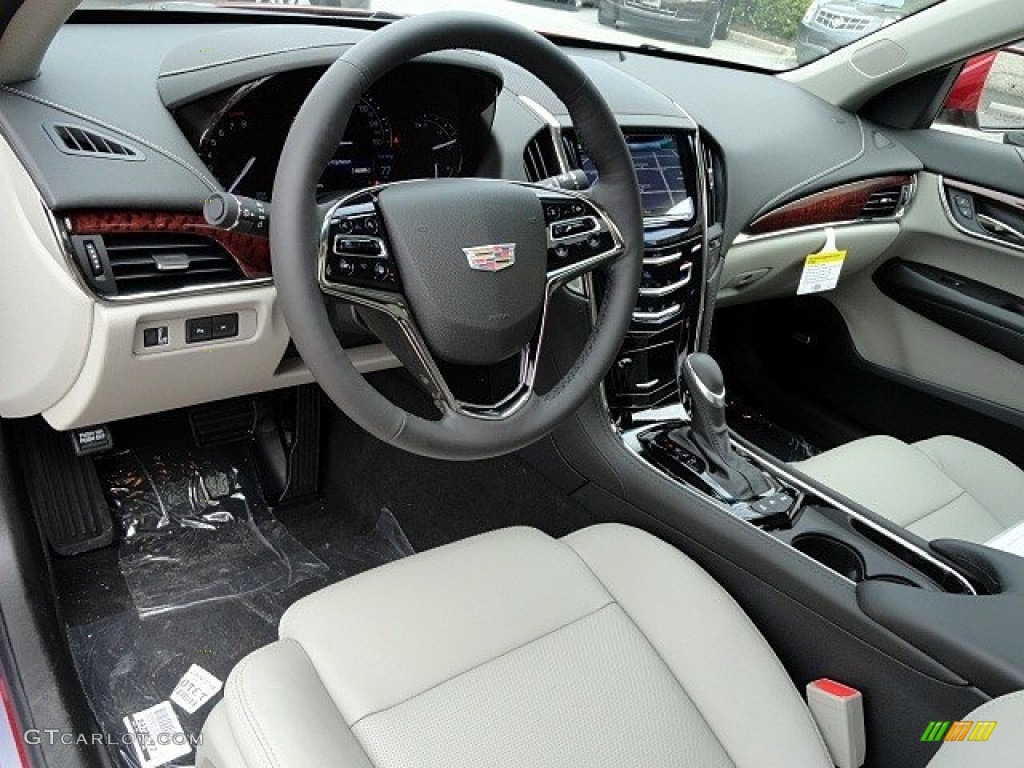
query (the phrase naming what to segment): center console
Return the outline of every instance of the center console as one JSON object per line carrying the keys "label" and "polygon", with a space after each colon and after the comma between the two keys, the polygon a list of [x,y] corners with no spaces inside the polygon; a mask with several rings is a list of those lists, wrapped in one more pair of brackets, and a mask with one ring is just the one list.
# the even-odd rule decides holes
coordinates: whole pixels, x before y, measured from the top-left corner
{"label": "center console", "polygon": [[[724,408],[728,388],[711,361],[691,356],[707,346],[716,278],[721,269],[726,170],[714,142],[679,116],[652,121],[642,118],[623,128],[646,199],[644,289],[637,295],[632,327],[600,391],[530,454],[531,461],[599,520],[630,524],[651,531],[692,558],[733,594],[774,648],[799,687],[824,675],[864,690],[872,703],[865,710],[867,730],[914,746],[920,737],[919,717],[960,716],[988,697],[1024,688],[1024,648],[1021,620],[1024,598],[1024,560],[960,542],[925,542],[823,487],[729,431]],[[531,179],[588,167],[585,148],[568,126],[551,126],[550,134],[540,134],[525,159]],[[592,283],[572,286],[553,316],[565,333],[564,362],[569,365],[587,339],[602,287],[596,273]],[[895,760],[869,760],[869,764],[908,768],[928,762],[927,743]],[[655,176],[649,171],[671,167],[677,151],[681,173]],[[674,207],[689,197],[694,206]],[[660,137],[673,134],[675,146]]]}
{"label": "center console", "polygon": [[975,589],[965,577],[927,551],[799,478],[786,466],[732,435],[729,446],[742,462],[763,478],[764,485],[760,492],[742,498],[722,488],[706,457],[680,443],[677,435],[691,423],[679,406],[651,411],[622,434],[626,447],[672,480],[708,497],[725,513],[745,521],[852,584],[883,582],[954,594],[975,594]]}
{"label": "center console", "polygon": [[[643,273],[632,325],[603,387],[610,420],[629,451],[677,485],[714,503],[723,513],[739,519],[852,584],[882,582],[947,593],[974,594],[970,580],[929,551],[800,478],[791,468],[730,433],[725,415],[725,385],[715,360],[700,352],[707,292],[721,257],[722,176],[711,147],[703,145],[696,125],[679,128],[625,128],[624,135],[636,169],[645,216],[645,247]],[[567,130],[561,137],[567,164],[597,178],[581,138]]]}
{"label": "center console", "polygon": [[[703,215],[700,152],[696,130],[632,129],[624,132],[637,176],[645,218],[643,273],[632,325],[606,383],[606,391],[612,406],[631,413],[673,400],[677,396],[676,363],[679,355],[697,348],[706,264],[704,259],[706,226]],[[575,135],[565,135],[570,162],[585,171],[592,182],[597,175],[584,146]]]}

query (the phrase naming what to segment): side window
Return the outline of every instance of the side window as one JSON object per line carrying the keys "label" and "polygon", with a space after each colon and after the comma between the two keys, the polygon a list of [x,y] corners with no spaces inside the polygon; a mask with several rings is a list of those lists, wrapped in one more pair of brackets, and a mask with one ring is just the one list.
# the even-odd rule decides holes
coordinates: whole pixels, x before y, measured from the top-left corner
{"label": "side window", "polygon": [[1024,41],[1000,50],[979,55],[968,61],[950,93],[934,127],[940,129],[966,133],[990,140],[1024,146]]}

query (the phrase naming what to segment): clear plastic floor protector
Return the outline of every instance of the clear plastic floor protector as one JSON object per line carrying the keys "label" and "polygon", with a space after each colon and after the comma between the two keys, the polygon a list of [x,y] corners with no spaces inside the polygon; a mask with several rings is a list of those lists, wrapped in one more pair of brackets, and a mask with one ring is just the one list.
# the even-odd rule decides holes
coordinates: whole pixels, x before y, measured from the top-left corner
{"label": "clear plastic floor protector", "polygon": [[[223,684],[234,667],[245,655],[277,639],[278,621],[288,607],[303,596],[346,577],[412,553],[412,549],[394,516],[386,509],[381,512],[372,531],[359,536],[337,537],[318,548],[328,564],[307,578],[288,584],[270,584],[222,599],[182,603],[179,595],[176,609],[141,614],[130,610],[68,630],[69,642],[78,675],[115,764],[124,768],[155,768],[157,763],[141,758],[131,742],[136,736],[125,719],[168,701],[177,719],[178,740],[190,744],[189,752],[158,764],[175,768],[184,768],[195,764],[195,750],[203,723],[223,694],[222,688],[190,713],[172,696],[194,664]],[[183,579],[187,581],[192,570],[187,560],[178,560]],[[147,573],[139,570],[137,587],[144,587]],[[267,560],[281,557],[269,548],[262,554]],[[248,560],[248,567],[260,572],[261,564]]]}
{"label": "clear plastic floor protector", "polygon": [[121,527],[120,567],[140,617],[267,589],[279,590],[326,572],[327,566],[295,540],[264,506],[245,448],[220,447],[211,450],[195,449],[143,453],[130,450],[108,457],[99,466],[115,516]]}

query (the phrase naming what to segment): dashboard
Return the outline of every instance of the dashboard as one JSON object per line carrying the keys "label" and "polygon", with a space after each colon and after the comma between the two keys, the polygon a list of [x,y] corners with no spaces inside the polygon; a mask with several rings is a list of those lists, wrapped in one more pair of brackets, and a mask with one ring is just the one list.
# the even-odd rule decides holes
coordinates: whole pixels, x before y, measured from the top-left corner
{"label": "dashboard", "polygon": [[[201,211],[210,194],[230,189],[239,195],[269,202],[280,153],[293,117],[325,68],[371,31],[332,24],[219,22],[67,24],[59,31],[37,79],[0,88],[0,186],[5,190],[0,222],[8,246],[8,277],[0,286],[0,305],[33,308],[5,316],[0,356],[18,376],[0,377],[0,415],[42,414],[55,428],[64,429],[310,382],[311,374],[295,353],[276,299],[268,240],[209,228]],[[629,142],[649,220],[644,280],[638,302],[637,360],[651,361],[620,372],[615,392],[650,386],[658,370],[672,368],[671,348],[658,342],[661,327],[688,322],[696,333],[702,281],[750,223],[786,203],[854,180],[920,171],[921,163],[902,143],[881,137],[876,127],[770,75],[621,50],[565,48],[605,97]],[[399,67],[365,93],[320,180],[324,198],[388,181],[437,176],[472,176],[535,182],[574,167],[594,171],[566,109],[538,79],[507,61],[470,51],[448,51]],[[361,327],[346,351],[363,372],[399,365],[389,350]],[[747,273],[762,267],[772,240],[748,242],[737,264]],[[189,342],[189,328],[216,321],[228,334]],[[638,406],[660,392],[644,388]]]}
{"label": "dashboard", "polygon": [[[364,95],[350,118],[347,130],[320,180],[319,191],[326,197],[379,184],[416,178],[473,176],[489,140],[496,98],[502,83],[486,73],[444,64],[411,63],[389,74]],[[227,191],[269,202],[277,164],[290,124],[324,68],[308,68],[266,76],[216,93],[177,109],[174,116],[207,168]]]}

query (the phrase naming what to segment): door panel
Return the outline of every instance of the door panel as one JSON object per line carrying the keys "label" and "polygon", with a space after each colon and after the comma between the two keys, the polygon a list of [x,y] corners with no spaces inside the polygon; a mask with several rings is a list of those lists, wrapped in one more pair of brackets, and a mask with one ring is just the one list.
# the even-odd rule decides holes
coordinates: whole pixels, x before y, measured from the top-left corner
{"label": "door panel", "polygon": [[[859,354],[866,360],[908,377],[1024,413],[1024,366],[1019,361],[1024,353],[1014,345],[1024,341],[1003,336],[998,343],[980,333],[978,321],[966,335],[963,321],[959,326],[950,321],[951,309],[946,306],[944,323],[937,321],[934,305],[931,318],[922,313],[920,301],[913,309],[886,295],[879,285],[894,268],[886,263],[896,260],[908,269],[933,276],[944,273],[961,279],[961,286],[948,285],[947,306],[957,297],[957,292],[970,294],[975,286],[1001,291],[1006,301],[997,301],[993,311],[1001,307],[1007,314],[997,316],[1012,328],[1020,308],[1015,301],[1024,295],[1024,249],[972,234],[956,224],[946,202],[941,178],[933,173],[921,173],[917,195],[901,221],[901,234],[875,266],[841,280],[838,289],[826,296],[842,314]],[[1013,147],[992,144],[996,149],[1016,154]],[[963,142],[985,144],[965,137],[957,137]],[[975,304],[976,315],[986,308]],[[944,140],[952,137],[936,133]],[[1024,180],[1024,165],[1019,175]]]}
{"label": "door panel", "polygon": [[948,271],[915,262],[893,259],[884,264],[874,275],[875,282],[885,295],[926,318],[1018,363],[1024,363],[1024,298]]}

